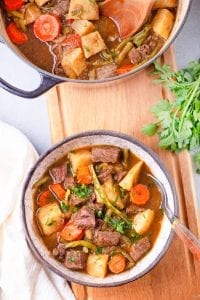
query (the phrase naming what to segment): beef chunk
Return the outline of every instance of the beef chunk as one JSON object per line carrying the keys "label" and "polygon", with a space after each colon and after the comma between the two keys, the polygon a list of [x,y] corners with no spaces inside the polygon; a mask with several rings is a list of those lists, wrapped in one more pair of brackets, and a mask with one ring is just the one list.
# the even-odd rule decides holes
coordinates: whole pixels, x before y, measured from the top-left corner
{"label": "beef chunk", "polygon": [[151,247],[148,237],[143,237],[145,238],[140,239],[137,243],[133,244],[130,249],[130,254],[134,261],[136,261],[140,259],[150,248]]}
{"label": "beef chunk", "polygon": [[143,45],[137,48],[135,48],[133,47],[131,51],[129,53],[129,57],[132,63],[134,64],[138,64],[147,58],[148,56],[152,51],[151,46],[147,44],[143,44]]}
{"label": "beef chunk", "polygon": [[64,185],[65,189],[67,189],[73,187],[75,183],[74,178],[72,175],[68,175],[68,177],[67,175],[64,181]]}
{"label": "beef chunk", "polygon": [[79,229],[80,228],[85,229],[94,228],[95,226],[95,216],[94,211],[90,208],[86,206],[83,206],[82,208],[73,215],[72,214],[72,219]]}
{"label": "beef chunk", "polygon": [[88,201],[86,205],[94,211],[98,211],[103,209],[104,205],[103,203],[97,203],[96,201],[96,197],[95,193],[92,193],[89,200]]}
{"label": "beef chunk", "polygon": [[66,252],[65,248],[63,244],[57,244],[59,245],[55,248],[54,248],[52,252],[53,256],[54,256],[58,259],[63,262],[65,258],[65,252]]}
{"label": "beef chunk", "polygon": [[114,246],[118,245],[118,244],[120,240],[120,233],[108,231],[98,231],[96,237],[96,242],[97,246],[103,247],[108,246]]}
{"label": "beef chunk", "polygon": [[67,171],[67,167],[66,164],[64,164],[58,167],[55,167],[49,170],[49,173],[53,181],[53,183],[60,183],[64,182]]}
{"label": "beef chunk", "polygon": [[132,204],[130,204],[126,209],[126,213],[129,214],[136,214],[140,212],[143,212],[145,209],[136,205]]}
{"label": "beef chunk", "polygon": [[120,182],[127,173],[127,171],[124,171],[123,170],[116,172],[114,175],[114,179],[118,182]]}
{"label": "beef chunk", "polygon": [[98,80],[104,79],[105,78],[112,77],[116,75],[117,65],[113,64],[108,64],[106,65],[105,65],[96,69],[96,76]]}
{"label": "beef chunk", "polygon": [[101,169],[98,174],[98,178],[100,182],[100,183],[104,184],[102,183],[106,182],[113,171],[113,167],[112,165],[108,165],[107,167]]}
{"label": "beef chunk", "polygon": [[115,163],[119,161],[120,159],[121,153],[121,149],[117,147],[109,146],[99,146],[95,147],[92,147],[92,161],[95,162],[106,162]]}
{"label": "beef chunk", "polygon": [[87,258],[87,254],[81,251],[72,250],[68,250],[67,252],[66,250],[65,261],[64,263],[67,268],[75,270],[81,270],[85,269],[86,265]]}
{"label": "beef chunk", "polygon": [[103,247],[102,250],[102,254],[109,254],[109,255],[118,248],[115,246],[106,246],[108,247]]}
{"label": "beef chunk", "polygon": [[139,64],[141,61],[141,56],[139,50],[138,52],[138,48],[133,47],[131,51],[130,51],[128,55],[130,59],[133,64]]}
{"label": "beef chunk", "polygon": [[51,8],[50,13],[59,17],[63,17],[61,16],[65,17],[63,16],[69,11],[69,7],[70,1],[68,0],[58,0],[56,5]]}
{"label": "beef chunk", "polygon": [[73,194],[71,194],[69,200],[69,202],[71,206],[75,206],[85,202],[87,200],[85,198],[81,198],[76,196]]}
{"label": "beef chunk", "polygon": [[129,57],[132,63],[134,64],[138,64],[147,58],[152,52],[155,48],[158,48],[162,46],[162,41],[159,37],[159,36],[154,33],[151,33],[144,42],[145,43],[137,48],[133,47],[132,49],[129,53]]}

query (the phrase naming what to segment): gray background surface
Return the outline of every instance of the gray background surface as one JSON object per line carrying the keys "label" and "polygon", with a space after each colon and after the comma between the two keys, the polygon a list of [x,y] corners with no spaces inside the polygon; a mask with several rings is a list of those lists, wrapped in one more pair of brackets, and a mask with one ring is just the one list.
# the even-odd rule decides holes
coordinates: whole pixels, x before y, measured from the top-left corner
{"label": "gray background surface", "polygon": [[[46,104],[44,97],[40,97],[37,99],[31,100],[19,98],[8,93],[0,88],[0,119],[14,126],[23,132],[33,144],[39,153],[43,152],[51,145],[49,123]],[[193,0],[192,6],[185,24],[174,44],[175,48],[178,67],[179,68],[185,67],[190,60],[200,59],[200,0]],[[5,46],[0,44],[0,76],[6,79],[11,83],[16,85],[21,88],[25,88],[29,90],[33,89],[39,85],[39,75],[29,67],[23,63]],[[200,185],[200,176],[194,175],[198,188]],[[200,195],[200,189],[198,189],[197,194]]]}

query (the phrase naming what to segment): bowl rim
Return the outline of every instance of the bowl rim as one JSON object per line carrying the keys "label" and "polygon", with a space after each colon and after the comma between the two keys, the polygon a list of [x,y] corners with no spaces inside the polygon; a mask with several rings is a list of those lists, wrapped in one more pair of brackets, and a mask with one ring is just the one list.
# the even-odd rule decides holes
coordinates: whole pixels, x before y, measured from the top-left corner
{"label": "bowl rim", "polygon": [[86,131],[76,134],[71,135],[65,138],[61,141],[55,144],[42,154],[30,170],[27,176],[23,186],[21,202],[21,209],[22,213],[23,225],[25,233],[25,237],[29,248],[36,258],[43,266],[48,268],[52,271],[66,280],[82,285],[86,286],[95,287],[114,287],[123,285],[141,278],[152,270],[158,263],[162,259],[169,247],[172,241],[174,234],[173,228],[171,228],[169,236],[162,250],[153,262],[143,271],[137,275],[132,278],[126,279],[119,282],[105,283],[107,284],[88,283],[84,281],[75,279],[71,276],[65,274],[53,266],[46,260],[42,257],[37,249],[33,243],[30,235],[28,229],[26,221],[25,198],[26,191],[32,176],[35,171],[46,156],[56,149],[60,147],[64,144],[76,139],[89,136],[96,136],[103,135],[121,138],[140,147],[150,155],[156,162],[158,164],[165,175],[168,181],[173,195],[174,211],[174,215],[178,216],[178,200],[176,190],[174,184],[173,184],[169,174],[159,156],[143,143],[137,139],[129,135],[120,132],[108,130],[89,130],[91,131]]}

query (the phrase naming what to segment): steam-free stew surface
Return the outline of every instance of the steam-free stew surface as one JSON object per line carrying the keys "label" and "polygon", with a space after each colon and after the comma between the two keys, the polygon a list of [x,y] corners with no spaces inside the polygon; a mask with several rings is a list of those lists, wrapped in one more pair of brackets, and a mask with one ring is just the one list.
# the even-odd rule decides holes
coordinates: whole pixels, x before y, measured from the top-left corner
{"label": "steam-free stew surface", "polygon": [[42,178],[34,184],[34,218],[38,233],[43,240],[46,246],[55,258],[64,264],[67,268],[79,271],[84,271],[92,276],[104,278],[109,273],[120,273],[129,268],[134,268],[135,264],[151,249],[158,235],[163,217],[160,207],[161,201],[161,196],[156,186],[146,174],[152,172],[143,161],[127,149],[121,149],[117,147],[103,145],[76,149],[68,153],[47,170]]}
{"label": "steam-free stew surface", "polygon": [[[149,7],[145,0],[140,2],[133,0],[129,1],[113,0],[109,4],[103,1],[87,0],[29,0],[25,1],[21,0],[3,0],[3,6],[6,11],[7,21],[7,32],[11,40],[16,44],[29,60],[41,68],[58,75],[75,79],[95,80],[103,79],[123,74],[130,71],[139,65],[145,62],[156,54],[167,40],[173,27],[176,14],[177,0],[157,0],[154,4]],[[142,13],[147,10],[147,16],[144,22],[137,28]]]}

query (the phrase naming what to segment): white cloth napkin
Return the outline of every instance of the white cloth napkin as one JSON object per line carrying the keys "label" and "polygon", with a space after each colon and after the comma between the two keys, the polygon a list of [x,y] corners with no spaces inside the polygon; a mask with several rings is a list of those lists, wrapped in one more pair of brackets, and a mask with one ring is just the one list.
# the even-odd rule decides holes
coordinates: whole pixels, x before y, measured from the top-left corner
{"label": "white cloth napkin", "polygon": [[58,300],[62,299],[67,300],[76,300],[67,282],[63,279],[49,270],[44,268],[35,260],[26,244],[23,228],[21,213],[21,197],[23,184],[28,172],[38,157],[38,155],[28,140],[18,131],[14,128],[0,121],[0,300]]}

